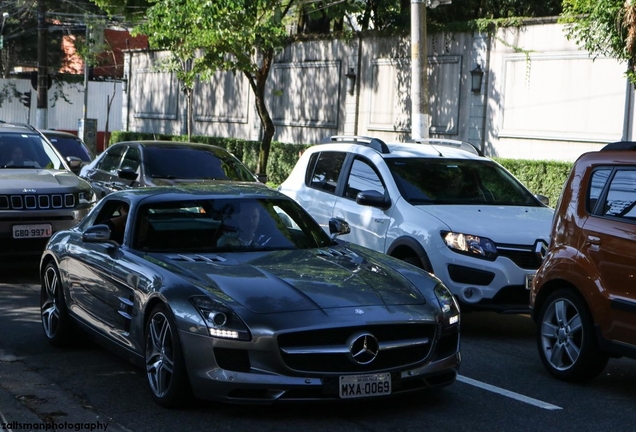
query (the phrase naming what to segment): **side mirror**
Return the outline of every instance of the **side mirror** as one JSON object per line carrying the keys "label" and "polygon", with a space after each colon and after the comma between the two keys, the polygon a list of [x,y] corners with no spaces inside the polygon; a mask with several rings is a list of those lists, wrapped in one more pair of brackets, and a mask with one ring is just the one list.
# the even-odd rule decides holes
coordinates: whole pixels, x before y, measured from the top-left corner
{"label": "side mirror", "polygon": [[80,173],[82,166],[83,163],[81,159],[75,156],[67,156],[66,159],[67,162],[71,171],[77,175]]}
{"label": "side mirror", "polygon": [[344,220],[339,218],[331,218],[329,221],[329,229],[332,239],[335,239],[339,235],[350,234],[350,227],[348,223]]}
{"label": "side mirror", "polygon": [[133,181],[137,179],[138,175],[136,171],[130,168],[124,168],[119,170],[118,171],[118,177],[127,180]]}
{"label": "side mirror", "polygon": [[538,194],[535,194],[535,197],[543,204],[547,206],[549,206],[549,198],[546,196]]}
{"label": "side mirror", "polygon": [[82,235],[82,239],[84,242],[93,243],[110,242],[111,230],[107,225],[103,224],[99,224],[90,227],[85,230]]}
{"label": "side mirror", "polygon": [[390,208],[391,204],[390,199],[384,194],[382,194],[375,190],[366,190],[358,193],[356,197],[356,203],[362,205],[370,206],[379,208],[383,210]]}

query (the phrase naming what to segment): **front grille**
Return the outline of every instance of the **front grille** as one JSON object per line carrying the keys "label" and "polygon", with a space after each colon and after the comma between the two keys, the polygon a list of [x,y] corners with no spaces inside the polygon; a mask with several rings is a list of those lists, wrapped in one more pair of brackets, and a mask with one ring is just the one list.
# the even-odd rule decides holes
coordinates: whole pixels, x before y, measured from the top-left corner
{"label": "front grille", "polygon": [[0,195],[0,210],[36,210],[61,209],[65,208],[67,209],[74,208],[76,204],[75,194],[69,193],[67,194],[39,194],[41,195],[28,194]]}
{"label": "front grille", "polygon": [[535,251],[534,246],[519,246],[497,245],[497,251],[499,256],[507,257],[515,263],[519,267],[523,269],[535,270],[539,268],[543,260],[541,256]]}
{"label": "front grille", "polygon": [[[283,360],[288,367],[297,371],[334,373],[355,372],[363,372],[379,370],[384,370],[416,364],[425,360],[429,354],[435,334],[435,326],[431,324],[402,324],[392,325],[388,324],[363,327],[353,327],[315,330],[283,334],[278,337],[278,342]],[[398,343],[399,347],[380,351],[375,359],[368,364],[363,365],[353,362],[346,352],[288,353],[284,350],[300,347],[310,347],[318,351],[323,347],[341,347],[348,350],[347,341],[356,332],[363,332],[372,334],[380,344]],[[422,344],[423,339],[428,342]],[[406,344],[405,341],[414,341]]]}

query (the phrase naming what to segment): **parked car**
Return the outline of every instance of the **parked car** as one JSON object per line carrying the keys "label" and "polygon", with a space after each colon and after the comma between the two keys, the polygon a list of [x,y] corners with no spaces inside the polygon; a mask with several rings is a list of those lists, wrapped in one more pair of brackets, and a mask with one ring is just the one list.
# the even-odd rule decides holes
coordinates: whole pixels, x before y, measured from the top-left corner
{"label": "parked car", "polygon": [[556,209],[549,250],[546,259],[538,271],[533,284],[531,295],[532,316],[538,324],[537,338],[539,353],[544,366],[554,377],[567,381],[584,381],[598,376],[604,369],[610,357],[626,356],[636,358],[636,292],[634,285],[636,266],[636,152],[632,150],[610,150],[624,146],[609,146],[607,150],[583,154],[574,164]]}
{"label": "parked car", "polygon": [[470,148],[461,148],[454,142],[387,143],[375,138],[335,136],[305,151],[280,190],[300,203],[326,231],[330,218],[339,217],[349,221],[351,231],[346,240],[401,259],[433,273],[441,279],[462,304],[462,310],[491,310],[503,312],[529,312],[529,284],[541,262],[547,245],[553,212],[501,165]]}
{"label": "parked car", "polygon": [[[444,284],[428,273],[386,255],[332,239],[296,202],[260,183],[229,183],[225,184],[143,188],[108,194],[77,227],[53,235],[41,259],[41,312],[44,334],[53,345],[62,345],[73,338],[74,322],[144,368],[152,395],[160,405],[171,406],[185,402],[190,392],[202,399],[257,403],[296,400],[331,400],[387,396],[453,384],[460,364],[459,344],[460,315],[458,305]],[[110,219],[128,217],[120,243],[111,237]],[[346,221],[332,220],[333,236],[348,232]],[[219,241],[225,236],[241,237],[249,229],[252,242]],[[257,209],[256,224],[251,209]]]}
{"label": "parked car", "polygon": [[[89,184],[72,173],[70,168],[55,149],[38,130],[28,125],[0,122],[0,256],[4,257],[40,256],[50,236],[57,231],[69,228],[76,224],[83,218],[94,203],[94,195]],[[70,163],[79,164],[79,159],[71,158]]]}
{"label": "parked car", "polygon": [[69,157],[78,157],[81,161],[81,165],[72,167],[72,171],[76,174],[80,174],[81,167],[89,163],[95,158],[81,138],[71,133],[55,130],[41,130],[42,134],[49,140],[63,157],[70,163]]}
{"label": "parked car", "polygon": [[202,144],[165,141],[139,141],[135,142],[120,142],[109,147],[92,162],[81,169],[80,176],[90,182],[99,199],[114,191],[141,187],[229,181],[238,181],[257,182],[257,178],[231,153],[220,147]]}

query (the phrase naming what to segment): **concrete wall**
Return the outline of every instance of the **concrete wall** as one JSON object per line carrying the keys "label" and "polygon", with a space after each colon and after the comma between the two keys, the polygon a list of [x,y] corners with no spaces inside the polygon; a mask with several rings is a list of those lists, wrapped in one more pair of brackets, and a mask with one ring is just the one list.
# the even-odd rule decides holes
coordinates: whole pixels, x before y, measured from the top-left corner
{"label": "concrete wall", "polygon": [[[533,159],[573,160],[585,151],[597,149],[605,143],[631,137],[633,128],[633,90],[623,75],[625,66],[610,58],[591,58],[565,37],[562,24],[538,22],[518,29],[501,29],[491,38],[483,34],[432,34],[428,36],[429,132],[431,136],[471,141],[492,156]],[[403,141],[410,137],[410,42],[408,38],[369,36],[347,40],[323,40],[294,43],[279,53],[272,68],[266,91],[267,103],[276,127],[275,140],[293,143],[314,143],[332,134],[372,135],[386,140]],[[161,72],[156,66],[166,52],[128,51],[124,73],[131,78],[123,100],[122,125],[125,130],[161,133],[185,133],[185,98],[174,73]],[[194,120],[191,134],[259,139],[262,130],[254,106],[254,97],[246,78],[240,73],[218,72],[213,78],[197,83],[193,99]],[[485,72],[481,90],[472,93],[470,71],[479,65]],[[356,74],[356,84],[353,92],[347,91],[347,74]]]}

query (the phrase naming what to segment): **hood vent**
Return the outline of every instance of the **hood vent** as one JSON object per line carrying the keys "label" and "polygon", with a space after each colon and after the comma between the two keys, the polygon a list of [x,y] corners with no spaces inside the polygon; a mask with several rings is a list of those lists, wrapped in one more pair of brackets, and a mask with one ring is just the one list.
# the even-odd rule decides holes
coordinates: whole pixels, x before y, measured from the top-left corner
{"label": "hood vent", "polygon": [[212,264],[226,261],[226,259],[217,255],[207,256],[202,255],[198,254],[192,255],[188,255],[178,254],[169,258],[174,261],[189,262],[201,262],[208,263]]}

